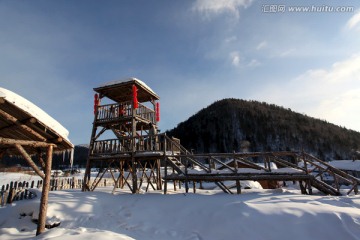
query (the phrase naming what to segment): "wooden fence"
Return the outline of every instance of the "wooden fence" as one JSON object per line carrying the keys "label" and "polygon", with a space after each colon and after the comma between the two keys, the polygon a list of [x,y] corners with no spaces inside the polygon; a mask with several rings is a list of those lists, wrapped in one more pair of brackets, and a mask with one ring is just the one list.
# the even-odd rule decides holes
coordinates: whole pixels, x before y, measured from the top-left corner
{"label": "wooden fence", "polygon": [[[30,189],[41,189],[43,184],[42,180],[33,181],[35,180],[30,182],[22,181],[24,182],[13,181],[8,184],[4,185],[0,188],[0,205],[3,206],[12,202],[27,199],[31,199],[37,196],[35,192]],[[50,182],[50,191],[54,191],[68,189],[81,189],[83,185],[83,179],[79,179],[74,177],[67,177],[63,178],[59,177],[60,178],[52,178]],[[106,187],[109,183],[109,179],[104,179],[97,185],[100,187]]]}

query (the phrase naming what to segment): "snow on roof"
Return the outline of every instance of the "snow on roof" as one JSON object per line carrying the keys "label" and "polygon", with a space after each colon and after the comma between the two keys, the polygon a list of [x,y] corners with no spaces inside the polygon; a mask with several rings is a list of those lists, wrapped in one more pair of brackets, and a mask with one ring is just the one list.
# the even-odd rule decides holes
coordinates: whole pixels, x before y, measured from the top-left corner
{"label": "snow on roof", "polygon": [[132,77],[130,78],[128,78],[119,80],[115,80],[108,82],[105,83],[100,85],[99,87],[105,87],[114,85],[131,81],[135,81],[136,82],[144,88],[148,90],[150,92],[155,95],[157,95],[147,84],[142,81],[136,78]]}
{"label": "snow on roof", "polygon": [[69,132],[66,128],[65,128],[58,122],[37,106],[26,99],[15,93],[9,90],[2,88],[0,88],[0,97],[11,103],[37,119],[49,128],[56,132],[62,137],[66,140],[70,142],[68,138]]}
{"label": "snow on roof", "polygon": [[360,160],[336,160],[329,162],[330,165],[336,168],[343,170],[351,170],[360,171]]}

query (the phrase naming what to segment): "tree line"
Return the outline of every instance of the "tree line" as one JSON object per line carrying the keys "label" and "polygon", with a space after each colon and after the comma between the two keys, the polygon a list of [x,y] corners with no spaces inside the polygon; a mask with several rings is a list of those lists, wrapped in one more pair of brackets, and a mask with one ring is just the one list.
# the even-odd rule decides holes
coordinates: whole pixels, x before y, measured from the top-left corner
{"label": "tree line", "polygon": [[276,105],[263,102],[253,101],[249,101],[238,99],[222,99],[201,110],[185,121],[180,123],[174,128],[168,131],[167,134],[178,138],[185,147],[199,153],[219,152],[262,151],[298,151],[303,150],[325,160],[338,159],[349,159],[358,158],[358,152],[360,149],[360,133],[328,122],[324,120],[313,118]]}

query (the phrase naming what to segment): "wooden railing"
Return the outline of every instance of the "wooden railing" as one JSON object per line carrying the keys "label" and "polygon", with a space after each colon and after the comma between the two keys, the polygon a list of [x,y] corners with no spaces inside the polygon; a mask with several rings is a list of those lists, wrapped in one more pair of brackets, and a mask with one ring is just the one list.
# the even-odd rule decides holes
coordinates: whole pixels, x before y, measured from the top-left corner
{"label": "wooden railing", "polygon": [[108,121],[119,120],[122,118],[132,117],[134,112],[134,117],[139,117],[149,121],[150,122],[155,123],[155,111],[151,109],[140,103],[139,104],[138,108],[134,110],[131,101],[126,101],[128,102],[117,103],[113,104],[101,105],[97,107],[96,118],[97,121]]}
{"label": "wooden railing", "polygon": [[116,139],[102,140],[96,141],[95,140],[92,154],[115,154],[131,152],[132,150],[132,142],[133,142],[131,137],[124,137],[120,139]]}
{"label": "wooden railing", "polygon": [[[360,184],[360,179],[353,176],[343,171],[332,166],[328,163],[317,158],[308,153],[302,152],[300,156],[301,159],[304,163],[304,167],[307,172],[311,173],[315,171],[318,173],[314,176],[321,179],[318,180],[323,181],[324,175],[326,173],[333,177],[333,185],[336,189],[336,191],[340,193],[340,188],[342,184],[345,184],[353,187],[346,193],[350,194],[353,190],[355,194],[358,194],[358,187]],[[307,168],[310,166],[310,169]]]}
{"label": "wooden railing", "polygon": [[155,111],[151,109],[140,103],[139,102],[139,106],[136,110],[135,115],[138,117],[140,117],[149,121],[153,123],[155,123]]}
{"label": "wooden railing", "polygon": [[149,152],[153,151],[162,152],[173,152],[174,154],[186,151],[181,145],[172,139],[168,137],[164,134],[158,134],[154,135],[147,135],[131,137],[127,137],[127,136],[116,139],[112,139],[95,141],[93,150],[92,154],[94,155],[111,154],[109,155],[118,154],[124,154],[132,152],[133,150],[137,152]]}

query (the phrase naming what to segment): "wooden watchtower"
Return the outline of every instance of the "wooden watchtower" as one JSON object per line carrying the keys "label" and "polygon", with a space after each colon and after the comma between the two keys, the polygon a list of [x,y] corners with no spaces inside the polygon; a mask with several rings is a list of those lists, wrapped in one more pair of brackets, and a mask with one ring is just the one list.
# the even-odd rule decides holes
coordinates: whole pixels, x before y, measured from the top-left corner
{"label": "wooden watchtower", "polygon": [[[131,78],[124,80],[111,82],[93,89],[96,93],[94,98],[94,119],[89,149],[89,155],[86,168],[83,191],[91,191],[95,189],[97,185],[103,177],[105,173],[110,174],[114,182],[114,187],[123,187],[127,185],[133,193],[138,192],[139,188],[144,181],[142,180],[147,180],[147,189],[150,185],[155,189],[161,189],[160,160],[156,151],[159,150],[159,138],[157,134],[158,130],[157,122],[159,121],[159,96],[143,82],[135,78]],[[96,177],[90,178],[94,169],[98,169]]]}
{"label": "wooden watchtower", "polygon": [[[195,193],[196,182],[211,182],[215,184],[226,193],[233,193],[230,186],[224,184],[230,181],[235,183],[237,194],[241,193],[241,181],[245,180],[275,182],[282,181],[298,181],[302,193],[311,195],[313,186],[326,194],[341,195],[339,183],[335,189],[324,181],[322,174],[326,172],[336,179],[340,179],[353,186],[348,194],[352,191],[357,194],[360,180],[343,172],[316,158],[303,152],[218,153],[194,154],[185,149],[180,143],[179,139],[169,137],[164,133],[158,133],[159,107],[159,96],[144,83],[138,79],[132,78],[124,81],[115,81],[101,86],[95,89],[94,119],[90,143],[89,153],[84,180],[83,191],[93,191],[104,177],[112,178],[114,182],[114,189],[127,187],[134,193],[138,193],[144,184],[147,184],[145,191],[151,186],[154,191],[163,189],[166,194],[168,182],[172,182],[176,191],[176,182],[184,183],[186,192],[189,190],[189,182],[193,181],[193,189]],[[251,160],[255,157],[263,159],[264,166],[258,166]],[[280,168],[272,169],[273,164]],[[228,162],[232,158],[233,166]],[[163,164],[163,171],[160,171],[161,164]],[[314,175],[314,170],[320,173]],[[92,169],[97,169],[95,174]],[[296,164],[292,160],[296,158]],[[164,183],[162,188],[162,179]]]}

